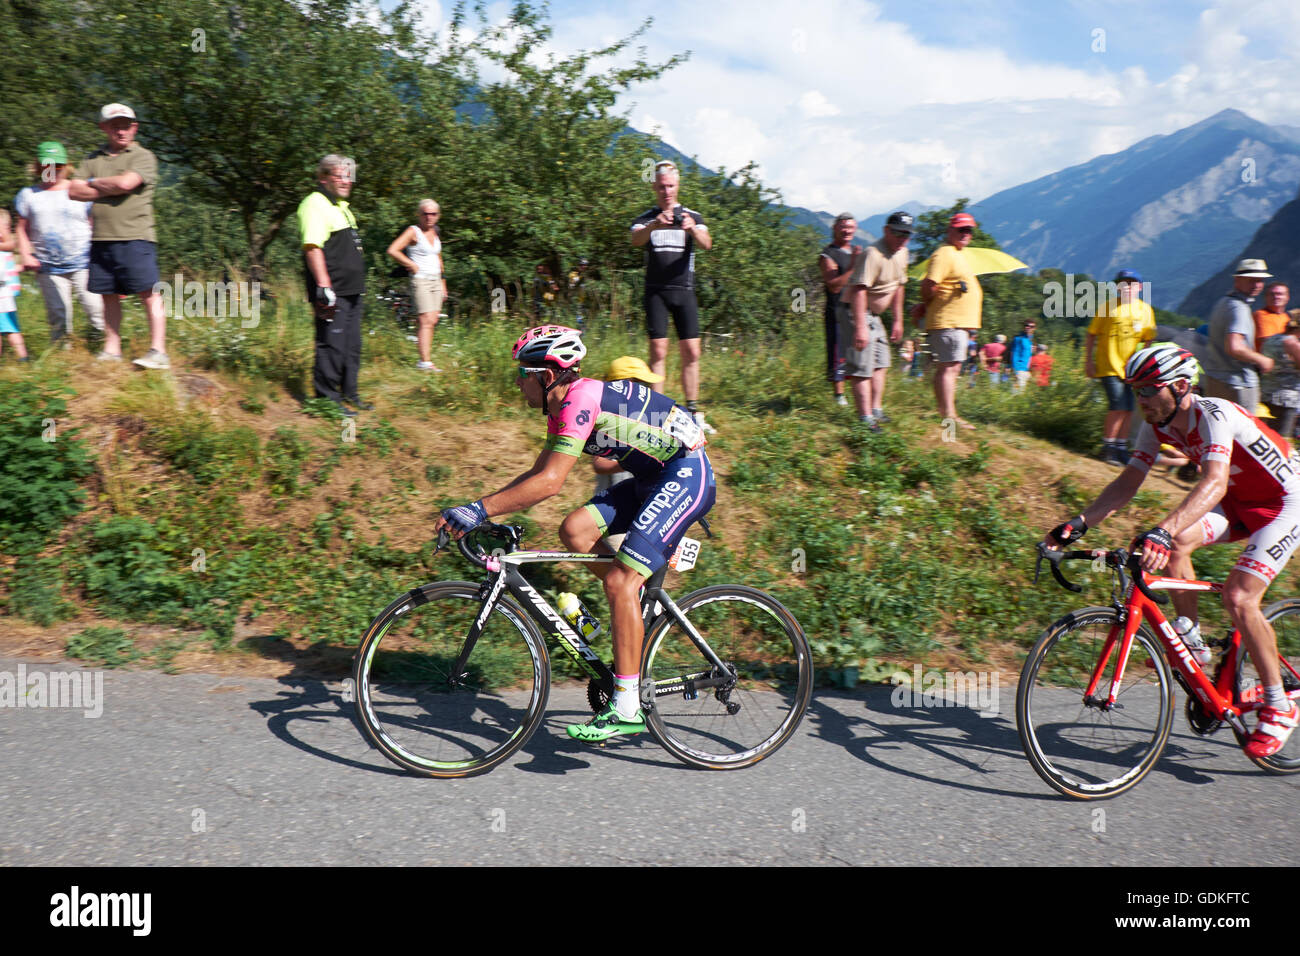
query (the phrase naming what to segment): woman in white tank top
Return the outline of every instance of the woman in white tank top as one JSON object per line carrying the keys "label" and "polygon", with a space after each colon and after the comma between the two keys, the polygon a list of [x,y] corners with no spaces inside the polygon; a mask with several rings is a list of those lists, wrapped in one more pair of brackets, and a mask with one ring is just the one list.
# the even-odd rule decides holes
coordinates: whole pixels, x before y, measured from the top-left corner
{"label": "woman in white tank top", "polygon": [[416,367],[424,371],[441,372],[431,361],[431,348],[433,335],[447,292],[441,252],[441,243],[437,227],[441,209],[433,199],[425,199],[418,204],[418,224],[409,227],[387,248],[387,254],[403,265],[411,275],[411,287],[413,303],[419,317],[417,344],[420,359]]}

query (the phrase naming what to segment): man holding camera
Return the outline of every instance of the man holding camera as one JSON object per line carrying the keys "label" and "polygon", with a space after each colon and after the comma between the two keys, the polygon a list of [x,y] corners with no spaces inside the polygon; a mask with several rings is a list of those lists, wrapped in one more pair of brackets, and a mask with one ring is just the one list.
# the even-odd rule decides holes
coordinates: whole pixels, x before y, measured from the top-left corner
{"label": "man holding camera", "polygon": [[[671,313],[676,329],[682,362],[682,388],[686,406],[704,432],[715,433],[698,410],[700,341],[698,310],[693,287],[695,248],[710,250],[713,241],[700,213],[678,204],[679,173],[674,163],[662,160],[656,165],[653,188],[659,203],[636,218],[631,227],[631,244],[646,250],[646,273],[644,299],[649,337],[650,367],[654,375],[663,377],[668,349],[667,320]],[[655,384],[654,389],[662,392],[662,384]]]}
{"label": "man holding camera", "polygon": [[934,390],[941,418],[965,429],[974,429],[974,425],[957,416],[955,408],[955,391],[962,363],[966,355],[968,335],[982,326],[982,289],[963,250],[970,244],[977,223],[969,213],[959,212],[950,218],[945,241],[933,254],[921,285],[921,301],[914,306],[911,313],[914,319],[924,318],[924,326],[935,366]]}

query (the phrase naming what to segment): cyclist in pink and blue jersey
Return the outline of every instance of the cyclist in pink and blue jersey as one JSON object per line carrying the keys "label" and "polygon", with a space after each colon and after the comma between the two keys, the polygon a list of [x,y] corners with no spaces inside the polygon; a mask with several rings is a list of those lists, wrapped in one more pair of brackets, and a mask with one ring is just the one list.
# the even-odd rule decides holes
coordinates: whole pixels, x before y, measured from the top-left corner
{"label": "cyclist in pink and blue jersey", "polygon": [[626,534],[613,563],[587,565],[602,580],[612,615],[615,687],[609,707],[586,724],[569,725],[567,732],[575,739],[591,742],[646,730],[639,697],[639,672],[644,630],[639,603],[641,584],[668,562],[688,527],[708,512],[715,501],[716,487],[703,432],[690,412],[643,383],[629,379],[607,382],[581,377],[580,363],[587,351],[577,330],[549,324],[528,330],[515,344],[512,355],[519,362],[518,385],[530,407],[542,409],[547,417],[547,441],[534,466],[497,492],[471,503],[443,511],[435,525],[435,532],[447,527],[458,537],[490,518],[522,510],[557,494],[581,453],[617,461],[634,479],[613,485],[567,516],[558,532],[566,547],[578,553],[612,553],[601,539],[604,534]]}

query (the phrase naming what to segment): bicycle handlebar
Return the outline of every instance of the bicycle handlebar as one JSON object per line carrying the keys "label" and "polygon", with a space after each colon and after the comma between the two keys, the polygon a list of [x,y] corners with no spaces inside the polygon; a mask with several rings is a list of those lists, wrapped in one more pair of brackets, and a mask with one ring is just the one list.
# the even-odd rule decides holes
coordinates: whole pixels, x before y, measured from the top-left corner
{"label": "bicycle handlebar", "polygon": [[[489,522],[485,522],[461,536],[456,542],[458,548],[467,561],[481,568],[486,568],[488,558],[492,555],[481,543],[482,537],[489,537],[507,542],[506,554],[518,549],[522,536],[522,529],[516,526],[502,525]],[[450,534],[445,527],[439,532],[434,554],[444,550],[450,540]]]}
{"label": "bicycle handlebar", "polygon": [[1049,549],[1041,541],[1037,546],[1038,557],[1035,569],[1035,582],[1037,582],[1043,560],[1047,561],[1054,578],[1061,586],[1074,593],[1081,593],[1082,587],[1066,579],[1059,567],[1063,561],[1084,559],[1093,560],[1104,556],[1107,566],[1117,570],[1121,578],[1121,588],[1127,588],[1127,582],[1130,577],[1141,593],[1156,604],[1167,605],[1169,601],[1168,595],[1153,593],[1145,583],[1145,576],[1140,565],[1142,551],[1135,551],[1130,555],[1124,547],[1107,551],[1096,549],[1092,550],[1058,551]]}

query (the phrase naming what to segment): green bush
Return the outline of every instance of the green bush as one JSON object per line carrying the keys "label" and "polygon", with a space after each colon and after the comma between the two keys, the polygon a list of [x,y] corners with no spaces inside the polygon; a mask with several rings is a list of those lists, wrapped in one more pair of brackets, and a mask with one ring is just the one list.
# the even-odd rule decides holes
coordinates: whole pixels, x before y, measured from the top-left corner
{"label": "green bush", "polygon": [[109,667],[121,666],[136,659],[140,656],[131,638],[127,636],[124,630],[99,626],[92,626],[70,637],[65,647],[69,656],[78,659],[86,660]]}
{"label": "green bush", "polygon": [[67,413],[64,396],[71,393],[65,388],[34,380],[30,381],[0,381],[0,549],[16,554],[35,551],[83,507],[84,495],[77,482],[92,472],[91,457],[74,429],[61,429],[59,419]]}
{"label": "green bush", "polygon": [[310,458],[310,447],[294,427],[283,426],[277,429],[265,445],[264,474],[272,494],[277,497],[294,497],[306,490],[300,482],[303,466]]}

